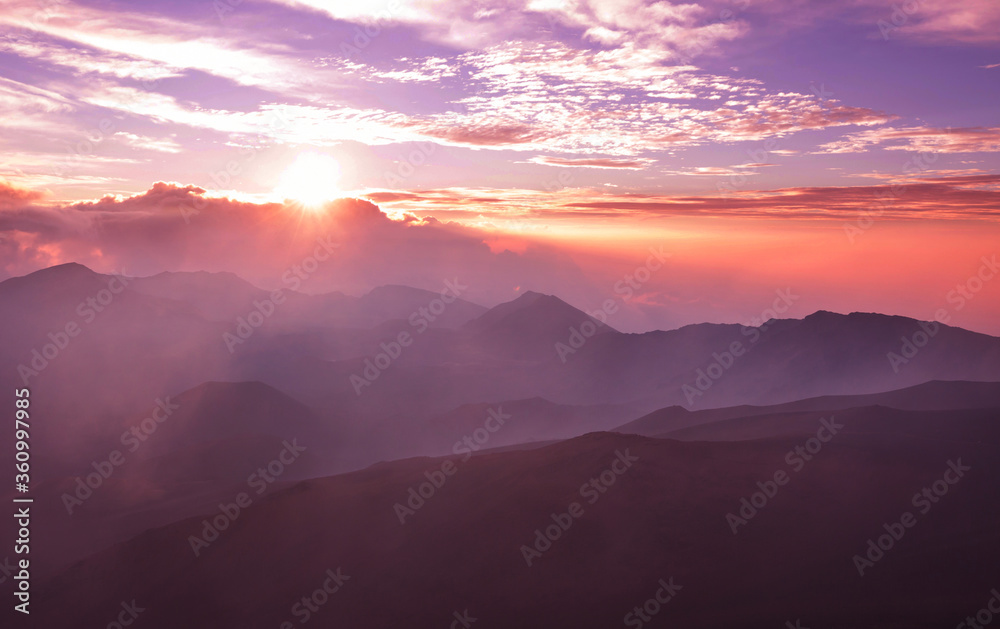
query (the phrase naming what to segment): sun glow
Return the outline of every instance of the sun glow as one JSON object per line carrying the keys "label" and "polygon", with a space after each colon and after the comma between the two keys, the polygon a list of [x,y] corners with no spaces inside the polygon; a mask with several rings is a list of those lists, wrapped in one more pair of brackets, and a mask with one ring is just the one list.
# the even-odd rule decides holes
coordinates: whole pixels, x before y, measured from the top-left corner
{"label": "sun glow", "polygon": [[328,155],[313,153],[302,153],[285,170],[274,192],[284,199],[293,199],[312,209],[320,208],[325,202],[335,199],[341,192],[338,186],[340,178],[340,164]]}

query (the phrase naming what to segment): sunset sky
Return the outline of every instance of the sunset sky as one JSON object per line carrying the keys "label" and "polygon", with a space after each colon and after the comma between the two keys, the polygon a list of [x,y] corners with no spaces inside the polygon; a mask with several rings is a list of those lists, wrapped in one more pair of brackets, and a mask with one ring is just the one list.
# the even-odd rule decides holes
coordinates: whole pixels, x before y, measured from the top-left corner
{"label": "sunset sky", "polygon": [[[803,298],[787,316],[802,317],[818,309],[874,311],[930,319],[941,306],[953,311],[953,324],[1000,335],[1000,282],[988,282],[959,309],[947,296],[1000,250],[1000,4],[992,0],[911,0],[647,2],[636,0],[405,0],[353,2],[306,0],[200,0],[138,3],[1,0],[0,10],[0,279],[62,262],[78,261],[100,271],[226,270],[271,286],[326,233],[341,242],[341,258],[319,271],[302,290],[360,292],[388,282],[434,288],[460,271],[468,274],[469,298],[491,306],[529,289],[557,294],[580,308],[595,309],[655,246],[671,254],[669,263],[640,287],[614,325],[630,332],[707,321],[749,322],[771,303],[775,290],[793,287]],[[348,201],[322,208],[322,201],[341,197],[367,199],[379,207]]]}

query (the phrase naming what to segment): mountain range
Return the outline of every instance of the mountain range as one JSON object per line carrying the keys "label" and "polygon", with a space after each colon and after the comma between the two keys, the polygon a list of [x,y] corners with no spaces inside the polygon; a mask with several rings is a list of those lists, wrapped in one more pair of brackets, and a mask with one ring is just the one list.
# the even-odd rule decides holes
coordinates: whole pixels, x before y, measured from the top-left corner
{"label": "mountain range", "polygon": [[[166,273],[146,278],[115,277],[69,263],[0,283],[0,381],[5,391],[30,388],[37,547],[32,563],[43,581],[44,627],[99,626],[123,599],[149,607],[142,624],[152,627],[279,626],[295,619],[294,603],[339,569],[350,577],[317,615],[316,626],[442,627],[469,612],[479,627],[615,626],[672,579],[681,586],[656,621],[694,627],[774,626],[810,616],[816,626],[846,626],[858,618],[881,618],[863,626],[938,626],[977,604],[995,573],[1000,517],[1000,339],[945,325],[883,314],[817,312],[800,319],[773,319],[754,326],[702,324],[639,334],[616,331],[612,315],[595,317],[553,296],[529,291],[490,308],[463,300],[454,287],[436,291],[387,285],[359,297],[258,288],[229,273]],[[862,576],[854,559],[908,508],[912,497],[960,459],[970,470],[948,495]],[[790,480],[736,530],[730,517],[781,472]],[[200,553],[191,544],[243,494],[252,502]],[[553,524],[560,540],[542,539]],[[415,490],[431,482],[428,498]]]}

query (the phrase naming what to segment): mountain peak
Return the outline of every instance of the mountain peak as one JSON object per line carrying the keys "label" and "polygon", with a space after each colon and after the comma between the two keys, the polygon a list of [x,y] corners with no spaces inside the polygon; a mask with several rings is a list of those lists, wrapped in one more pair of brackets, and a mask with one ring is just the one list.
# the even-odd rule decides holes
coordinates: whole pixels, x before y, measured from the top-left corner
{"label": "mountain peak", "polygon": [[515,301],[518,299],[528,298],[553,297],[553,295],[537,292],[538,291],[527,290],[522,293]]}
{"label": "mountain peak", "polygon": [[849,316],[844,314],[826,310],[818,310],[802,318],[803,321],[810,320],[831,320]]}
{"label": "mountain peak", "polygon": [[[9,278],[1,283],[6,291],[14,290],[39,290],[43,289],[51,291],[57,285],[64,289],[73,286],[83,286],[90,288],[92,283],[99,277],[97,273],[84,265],[74,262],[70,262],[38,270],[23,276]],[[34,289],[30,287],[38,287]]]}
{"label": "mountain peak", "polygon": [[[389,284],[376,287],[357,300],[358,315],[367,320],[387,321],[396,320],[407,320],[422,310],[433,307],[436,301],[439,305],[449,294],[454,295],[449,288],[444,292],[440,289],[432,290],[397,284]],[[431,327],[456,328],[486,312],[486,308],[457,296],[452,301],[445,301],[446,307],[428,319]]]}
{"label": "mountain peak", "polygon": [[539,303],[565,304],[566,306],[573,307],[568,304],[556,296],[529,290],[522,293],[511,301],[506,303],[513,304],[517,304],[522,307],[529,306]]}
{"label": "mountain peak", "polygon": [[87,274],[96,274],[92,269],[82,264],[75,262],[69,262],[38,270],[25,276],[44,276],[42,275],[54,276],[73,275],[86,273]]}
{"label": "mountain peak", "polygon": [[521,343],[530,345],[540,343],[550,349],[553,342],[566,340],[572,329],[577,329],[588,322],[594,323],[597,334],[617,333],[617,331],[557,297],[533,291],[526,291],[513,300],[498,305],[467,324],[466,328],[502,339],[521,339]]}

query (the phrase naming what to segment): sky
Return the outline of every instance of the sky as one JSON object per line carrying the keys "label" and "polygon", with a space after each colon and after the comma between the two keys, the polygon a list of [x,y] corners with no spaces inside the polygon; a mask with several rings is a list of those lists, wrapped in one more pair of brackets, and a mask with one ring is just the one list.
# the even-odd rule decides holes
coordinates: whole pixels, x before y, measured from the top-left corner
{"label": "sky", "polygon": [[[302,290],[360,293],[380,284],[401,283],[432,289],[460,273],[469,278],[469,298],[491,306],[531,289],[554,294],[590,310],[611,297],[625,306],[612,324],[629,332],[701,322],[749,322],[766,310],[776,291],[792,289],[802,296],[787,316],[802,317],[815,310],[872,311],[930,319],[943,306],[959,326],[1000,335],[1000,283],[985,282],[958,307],[953,294],[1000,251],[1000,5],[994,1],[734,0],[681,3],[626,0],[405,0],[350,2],[291,0],[94,2],[0,0],[0,278],[74,260],[103,272],[150,274],[167,270],[233,271],[260,285],[273,285],[325,235],[336,235],[341,254],[304,283]],[[642,284],[628,278],[649,260],[650,247],[670,255]]]}

